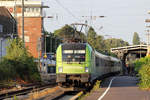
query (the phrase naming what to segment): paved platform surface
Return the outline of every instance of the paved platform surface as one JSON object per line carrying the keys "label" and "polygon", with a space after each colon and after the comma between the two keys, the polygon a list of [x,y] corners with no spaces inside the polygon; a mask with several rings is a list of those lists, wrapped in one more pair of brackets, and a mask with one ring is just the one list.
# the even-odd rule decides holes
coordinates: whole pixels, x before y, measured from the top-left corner
{"label": "paved platform surface", "polygon": [[[124,76],[116,76],[112,82],[112,83],[110,88],[106,94],[101,100],[150,100],[150,91],[146,91],[140,90],[136,84],[137,84],[137,79],[136,77]],[[113,78],[108,78],[102,85],[101,89],[96,91],[93,91],[90,95],[83,99],[86,100],[98,100],[106,90],[107,89],[111,79]]]}

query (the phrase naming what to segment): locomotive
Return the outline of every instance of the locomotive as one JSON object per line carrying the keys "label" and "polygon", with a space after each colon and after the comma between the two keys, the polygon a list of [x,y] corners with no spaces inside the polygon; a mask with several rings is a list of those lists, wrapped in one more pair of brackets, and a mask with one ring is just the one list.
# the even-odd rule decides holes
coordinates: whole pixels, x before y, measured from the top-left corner
{"label": "locomotive", "polygon": [[63,85],[70,84],[70,85],[74,84],[76,85],[87,84],[91,83],[98,78],[103,76],[108,75],[112,73],[117,73],[121,72],[122,68],[122,65],[120,60],[114,57],[108,56],[100,53],[95,50],[87,43],[63,43],[58,46],[56,53],[56,81],[59,85]]}

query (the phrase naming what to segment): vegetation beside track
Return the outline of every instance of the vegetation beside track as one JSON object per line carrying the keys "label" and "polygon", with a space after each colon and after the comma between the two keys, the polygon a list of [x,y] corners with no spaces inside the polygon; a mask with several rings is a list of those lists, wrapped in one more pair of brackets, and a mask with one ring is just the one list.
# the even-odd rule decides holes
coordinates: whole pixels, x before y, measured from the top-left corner
{"label": "vegetation beside track", "polygon": [[90,91],[85,93],[85,94],[78,98],[80,99],[77,100],[84,100],[87,96],[91,95],[91,93],[95,91],[99,91],[100,89],[100,85],[101,81],[99,80],[97,80],[93,87]]}
{"label": "vegetation beside track", "polygon": [[135,71],[139,72],[138,73],[139,78],[140,76],[140,81],[139,85],[141,89],[150,89],[150,57],[144,57],[146,58],[142,58],[140,59],[135,61],[134,66],[135,64]]}
{"label": "vegetation beside track", "polygon": [[9,40],[8,44],[9,44],[6,48],[6,56],[3,57],[0,62],[0,82],[12,81],[29,82],[35,82],[40,81],[40,75],[39,75],[37,66],[35,62],[34,63],[34,59],[27,50],[24,46],[21,40],[19,39],[12,39],[14,40]]}

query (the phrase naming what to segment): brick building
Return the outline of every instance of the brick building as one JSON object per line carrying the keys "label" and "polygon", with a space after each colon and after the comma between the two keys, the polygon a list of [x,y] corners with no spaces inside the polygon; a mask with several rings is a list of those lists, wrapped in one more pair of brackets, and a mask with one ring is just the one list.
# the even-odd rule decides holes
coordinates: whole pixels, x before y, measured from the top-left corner
{"label": "brick building", "polygon": [[[39,41],[42,36],[42,22],[43,24],[42,15],[42,10],[44,7],[42,4],[41,0],[24,0],[24,33],[25,45],[28,49],[30,53],[31,53],[33,57],[37,58],[41,53],[42,52],[38,50],[37,47],[41,42],[42,41]],[[0,2],[0,6],[4,6],[8,9],[12,16],[16,19],[17,23],[17,28],[19,37],[22,38],[22,0],[1,0]]]}

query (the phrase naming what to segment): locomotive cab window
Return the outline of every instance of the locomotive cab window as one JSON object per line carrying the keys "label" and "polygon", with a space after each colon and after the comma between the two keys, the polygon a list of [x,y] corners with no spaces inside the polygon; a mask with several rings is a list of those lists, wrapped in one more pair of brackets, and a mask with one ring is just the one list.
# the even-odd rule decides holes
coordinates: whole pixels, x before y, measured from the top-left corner
{"label": "locomotive cab window", "polygon": [[85,62],[85,53],[86,53],[85,49],[85,45],[83,44],[71,44],[73,45],[65,44],[67,45],[63,45],[62,48],[62,53],[63,57],[62,55],[62,60],[65,62]]}

